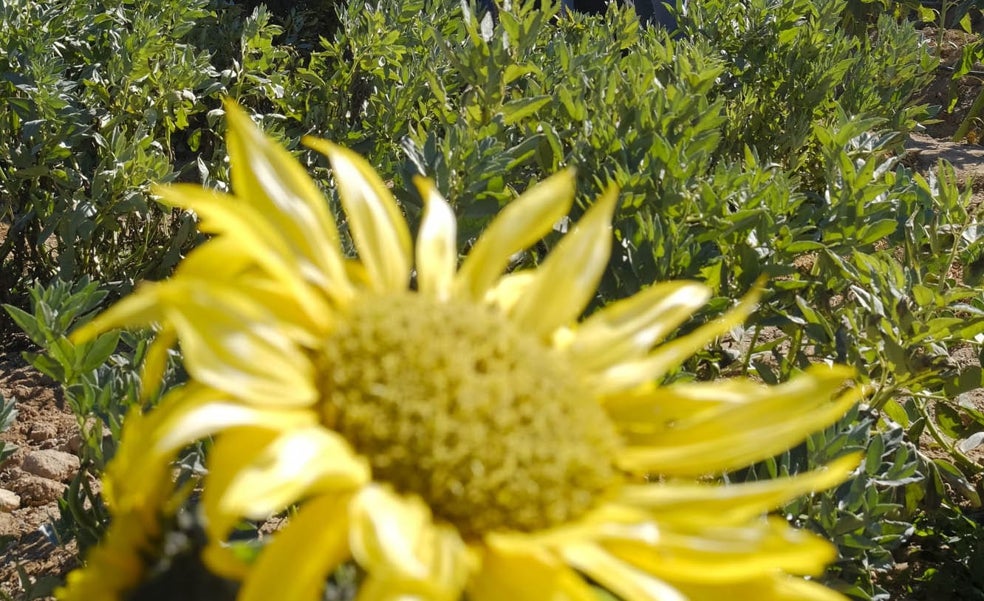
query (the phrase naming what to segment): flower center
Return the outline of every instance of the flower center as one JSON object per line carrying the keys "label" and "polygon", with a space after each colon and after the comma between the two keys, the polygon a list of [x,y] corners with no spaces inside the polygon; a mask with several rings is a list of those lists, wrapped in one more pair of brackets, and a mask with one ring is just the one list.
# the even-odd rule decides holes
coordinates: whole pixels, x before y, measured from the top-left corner
{"label": "flower center", "polygon": [[458,302],[439,303],[414,292],[384,297],[364,297],[344,315],[325,344],[321,369],[324,420],[371,462],[375,479],[392,484],[399,492],[421,496],[437,518],[453,524],[467,538],[498,530],[536,531],[574,519],[590,509],[620,480],[611,460],[620,441],[611,422],[595,399],[584,391],[570,363],[493,308]]}

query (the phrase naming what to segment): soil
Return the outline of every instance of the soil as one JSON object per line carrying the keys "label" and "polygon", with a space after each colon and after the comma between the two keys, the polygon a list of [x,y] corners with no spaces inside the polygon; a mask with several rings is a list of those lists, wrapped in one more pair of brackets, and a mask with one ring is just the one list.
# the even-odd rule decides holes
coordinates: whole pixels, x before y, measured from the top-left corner
{"label": "soil", "polygon": [[13,492],[19,500],[19,506],[11,511],[0,512],[0,592],[15,599],[44,598],[61,576],[77,564],[75,544],[58,545],[46,535],[52,522],[59,517],[58,499],[65,487],[64,482],[32,474],[22,469],[25,459],[31,451],[51,450],[70,453],[77,448],[78,426],[72,413],[59,403],[57,385],[28,365],[21,355],[24,351],[35,350],[26,336],[13,332],[13,326],[6,320],[0,321],[0,395],[7,403],[14,402],[18,413],[12,427],[0,435],[0,441],[18,446],[15,453],[0,466],[0,489]]}
{"label": "soil", "polygon": [[[0,465],[0,599],[50,599],[50,593],[66,573],[78,565],[75,542],[60,546],[50,538],[50,524],[59,517],[58,499],[65,483],[28,473],[22,467],[29,452],[44,450],[73,451],[77,446],[78,426],[72,413],[60,404],[58,386],[28,365],[21,355],[26,351],[38,351],[0,312],[0,394],[6,402],[15,402],[18,413],[12,427],[0,435],[0,441],[18,446],[17,452]],[[940,52],[944,64],[935,79],[927,88],[921,102],[943,107],[935,123],[926,124],[924,131],[911,134],[905,145],[904,162],[925,174],[934,170],[939,160],[946,160],[954,166],[960,182],[973,190],[972,207],[984,203],[984,145],[984,121],[977,121],[966,139],[954,143],[951,139],[984,85],[982,76],[971,74],[955,86],[951,82],[952,67],[959,61],[961,48],[978,37],[947,29]],[[925,597],[902,592],[912,586],[911,574],[918,573],[919,558],[910,545],[899,558],[904,570],[890,576],[884,584],[893,588],[892,599],[920,599]],[[984,412],[984,389],[978,389],[961,398]],[[19,500],[18,508],[10,510],[2,506],[3,491],[13,492]],[[931,27],[924,30],[931,47],[936,48],[937,32]],[[984,462],[984,445],[968,454],[979,462]],[[951,113],[945,110],[954,94],[957,100]],[[954,360],[966,361],[968,353],[954,353]],[[933,454],[934,444],[926,444],[926,453]],[[0,223],[0,239],[6,234],[4,225]],[[922,568],[933,564],[922,560]]]}

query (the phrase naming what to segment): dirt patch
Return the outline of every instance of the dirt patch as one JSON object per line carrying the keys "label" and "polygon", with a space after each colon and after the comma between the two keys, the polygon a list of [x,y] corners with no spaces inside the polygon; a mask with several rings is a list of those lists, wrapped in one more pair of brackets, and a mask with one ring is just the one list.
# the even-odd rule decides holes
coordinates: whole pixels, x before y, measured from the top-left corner
{"label": "dirt patch", "polygon": [[7,402],[15,401],[18,414],[11,428],[0,435],[4,443],[17,445],[17,451],[0,466],[0,489],[9,492],[4,497],[11,502],[0,511],[0,592],[15,599],[44,598],[61,576],[77,564],[75,544],[59,545],[52,539],[53,531],[49,524],[59,517],[58,501],[65,486],[64,480],[71,473],[37,475],[37,457],[74,457],[71,450],[78,432],[76,421],[72,413],[60,405],[57,385],[28,365],[21,356],[21,352],[30,349],[30,342],[22,335],[6,331],[0,336],[0,393]]}

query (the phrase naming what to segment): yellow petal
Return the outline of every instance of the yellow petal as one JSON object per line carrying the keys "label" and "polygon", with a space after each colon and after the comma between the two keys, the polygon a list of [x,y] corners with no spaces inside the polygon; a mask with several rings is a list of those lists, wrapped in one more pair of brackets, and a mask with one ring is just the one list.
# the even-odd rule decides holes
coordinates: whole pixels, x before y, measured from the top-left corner
{"label": "yellow petal", "polygon": [[670,528],[648,529],[630,526],[608,531],[601,543],[605,550],[655,578],[674,583],[719,584],[736,583],[773,575],[778,571],[800,574],[820,575],[828,563],[837,558],[834,546],[813,533],[792,528],[780,517],[762,521],[756,520],[744,527],[698,526],[682,531]]}
{"label": "yellow petal", "polygon": [[246,426],[262,428],[273,432],[284,431],[311,426],[318,424],[318,415],[314,412],[301,409],[269,409],[253,407],[202,394],[196,398],[189,399],[182,407],[159,419],[159,435],[154,448],[161,452],[179,449],[185,445],[231,428]]}
{"label": "yellow petal", "polygon": [[406,223],[392,195],[377,174],[365,160],[354,152],[323,140],[312,138],[304,138],[305,145],[327,156],[331,163],[338,193],[348,219],[353,241],[370,278],[373,289],[379,292],[389,292],[405,290],[409,282],[412,243]]}
{"label": "yellow petal", "polygon": [[586,370],[596,371],[642,356],[692,316],[711,296],[710,289],[698,283],[681,281],[656,284],[629,298],[611,304],[600,310],[584,321],[576,331],[570,349],[571,357]]}
{"label": "yellow petal", "polygon": [[621,450],[615,461],[624,469],[632,471],[649,471],[671,476],[696,476],[735,469],[778,454],[801,442],[810,434],[833,423],[860,399],[860,389],[851,389],[834,399],[853,371],[847,368],[829,368],[817,366],[788,383],[770,388],[764,387],[763,396],[753,402],[722,407],[719,411],[699,414],[690,419],[668,424],[655,423],[619,424],[629,445]]}
{"label": "yellow petal", "polygon": [[559,327],[576,321],[596,292],[598,283],[608,264],[611,248],[612,218],[619,191],[612,187],[590,208],[572,232],[568,233],[535,272],[535,279],[512,309],[512,317],[521,328],[534,334],[546,337]]}
{"label": "yellow petal", "polygon": [[480,301],[490,287],[502,274],[514,254],[527,248],[550,232],[552,228],[569,210],[574,198],[575,175],[573,170],[567,170],[556,174],[536,185],[505,207],[479,238],[463,262],[455,283],[456,292],[469,300]]}
{"label": "yellow petal", "polygon": [[771,576],[740,583],[729,583],[725,585],[680,583],[679,588],[691,599],[753,599],[757,601],[847,601],[847,598],[836,592],[815,582],[776,573]]}
{"label": "yellow petal", "polygon": [[413,179],[425,204],[423,217],[416,243],[416,266],[418,290],[423,294],[428,295],[440,301],[445,301],[450,298],[457,262],[456,218],[450,206],[437,190],[433,182],[418,176]]}
{"label": "yellow petal", "polygon": [[[234,236],[216,236],[203,243],[190,252],[181,262],[175,270],[175,277],[184,277],[230,280],[258,264],[248,248],[245,248]],[[167,195],[174,191],[168,192],[166,188],[162,188],[163,193]]]}
{"label": "yellow petal", "polygon": [[706,524],[708,516],[714,516],[714,523],[721,526],[735,525],[772,510],[802,495],[836,486],[848,478],[860,462],[860,454],[851,454],[840,458],[819,469],[790,477],[728,485],[717,485],[682,482],[666,482],[624,486],[619,492],[617,503],[645,509],[653,514],[660,522],[699,526]]}
{"label": "yellow petal", "polygon": [[357,494],[350,507],[352,525],[350,543],[353,556],[380,585],[385,585],[404,595],[417,596],[427,599],[450,600],[459,598],[469,575],[468,552],[459,535],[450,527],[435,524],[426,505],[417,498],[405,498],[378,486],[368,486]]}
{"label": "yellow petal", "polygon": [[198,281],[182,281],[174,279],[161,286],[158,294],[166,310],[166,316],[177,332],[188,371],[196,380],[250,402],[285,406],[308,406],[316,400],[318,393],[312,381],[312,366],[308,357],[281,331],[279,322],[263,308],[233,289]]}
{"label": "yellow petal", "polygon": [[75,345],[90,341],[100,334],[111,330],[125,328],[148,327],[163,320],[164,315],[158,294],[161,284],[151,283],[138,286],[136,290],[113,305],[79,328],[72,332],[70,339]]}
{"label": "yellow petal", "polygon": [[[223,444],[214,446],[212,458],[221,452],[233,454],[247,459],[234,466],[235,472],[222,492],[217,510],[222,513],[256,519],[265,518],[308,496],[328,491],[351,490],[360,487],[370,479],[369,467],[364,458],[356,455],[341,436],[320,426],[283,432],[264,444],[268,432],[250,428],[227,432],[219,439]],[[210,470],[214,472],[220,469],[215,465],[233,465],[235,460],[210,459]]]}
{"label": "yellow petal", "polygon": [[686,597],[669,584],[646,574],[640,570],[613,556],[598,545],[587,543],[569,545],[562,550],[563,555],[570,564],[596,581],[604,587],[626,601],[687,601]]}
{"label": "yellow petal", "polygon": [[615,365],[602,373],[595,384],[601,393],[613,393],[630,389],[642,383],[656,380],[675,369],[696,352],[744,321],[753,312],[762,293],[762,286],[758,284],[733,309],[718,319],[704,325],[688,335],[683,336],[661,346],[644,358]]}
{"label": "yellow petal", "polygon": [[598,598],[590,586],[575,572],[551,552],[531,544],[515,544],[493,534],[486,538],[481,561],[481,570],[469,581],[467,598],[471,601],[598,601]]}
{"label": "yellow petal", "polygon": [[177,343],[177,332],[171,327],[165,325],[148,346],[141,369],[141,389],[140,396],[142,400],[148,400],[158,393],[162,384],[171,350]]}
{"label": "yellow petal", "polygon": [[227,144],[230,161],[233,192],[262,215],[267,222],[273,224],[279,237],[278,243],[291,248],[291,256],[300,263],[301,272],[306,279],[322,287],[332,297],[343,303],[351,297],[352,291],[346,280],[338,233],[324,197],[299,163],[282,147],[268,138],[252,121],[246,113],[232,102],[225,102],[228,127]]}
{"label": "yellow petal", "polygon": [[[157,190],[162,202],[195,211],[201,219],[200,227],[203,231],[215,233],[231,241],[238,251],[229,257],[230,262],[238,266],[243,265],[239,252],[244,252],[270,275],[286,287],[304,309],[310,319],[322,327],[327,313],[325,300],[307,282],[312,281],[332,295],[347,288],[348,282],[329,281],[320,276],[312,279],[304,274],[319,274],[276,228],[276,224],[255,209],[235,203],[234,198],[190,185],[175,185]],[[208,248],[209,256],[197,257],[192,266],[185,270],[178,270],[178,280],[203,278],[213,282],[231,279],[220,275],[226,272],[220,268],[217,277],[203,271],[222,259],[220,254],[231,242],[226,242],[216,248]]]}
{"label": "yellow petal", "polygon": [[486,292],[483,302],[489,305],[494,305],[504,312],[508,312],[519,302],[536,278],[535,270],[521,270],[504,275]]}
{"label": "yellow petal", "polygon": [[272,543],[262,551],[257,561],[252,567],[237,597],[238,601],[268,601],[279,599],[294,601],[320,601],[329,575],[349,557],[347,541],[348,525],[346,506],[347,498],[343,495],[325,495],[306,502],[283,530],[275,535]]}

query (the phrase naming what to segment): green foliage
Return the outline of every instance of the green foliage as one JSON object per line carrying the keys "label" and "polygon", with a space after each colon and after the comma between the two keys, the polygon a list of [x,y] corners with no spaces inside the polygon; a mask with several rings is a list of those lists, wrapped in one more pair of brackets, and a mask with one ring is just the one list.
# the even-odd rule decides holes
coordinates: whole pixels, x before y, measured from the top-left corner
{"label": "green foliage", "polygon": [[[83,468],[74,477],[60,503],[62,516],[56,533],[65,541],[76,537],[83,549],[97,542],[108,520],[108,513],[90,485],[92,476],[100,474],[113,455],[120,437],[124,417],[132,410],[156,402],[156,397],[148,399],[141,396],[139,367],[146,355],[150,337],[145,333],[105,333],[88,342],[76,344],[67,337],[76,324],[86,321],[108,294],[96,284],[84,278],[73,284],[58,280],[46,287],[35,285],[30,289],[31,311],[26,311],[7,304],[4,308],[15,322],[44,353],[24,352],[23,356],[31,365],[61,385],[62,396],[76,417],[83,442],[80,451]],[[176,382],[181,376],[171,370],[166,375],[165,388]]]}
{"label": "green foliage", "polygon": [[[16,400],[12,399],[8,401],[0,394],[0,433],[7,431],[12,425],[17,415]],[[0,465],[17,451],[17,446],[0,440]]]}

